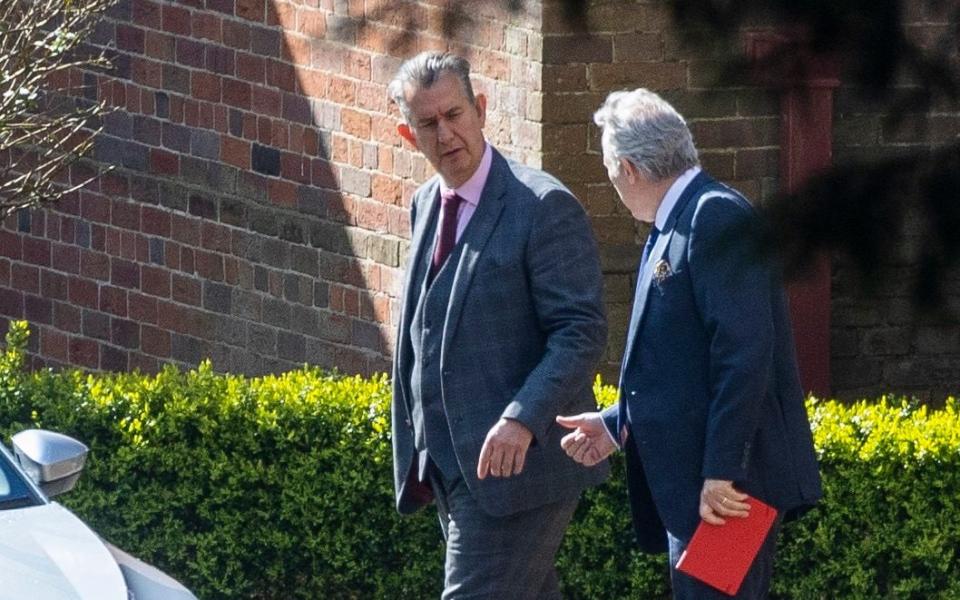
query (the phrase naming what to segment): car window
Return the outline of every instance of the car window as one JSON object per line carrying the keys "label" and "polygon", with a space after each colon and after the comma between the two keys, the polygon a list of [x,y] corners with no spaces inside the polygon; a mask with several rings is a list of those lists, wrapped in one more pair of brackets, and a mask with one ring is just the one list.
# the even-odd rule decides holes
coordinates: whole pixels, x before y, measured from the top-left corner
{"label": "car window", "polygon": [[43,502],[27,482],[23,473],[13,463],[14,459],[7,449],[0,444],[0,510],[4,510],[42,504]]}

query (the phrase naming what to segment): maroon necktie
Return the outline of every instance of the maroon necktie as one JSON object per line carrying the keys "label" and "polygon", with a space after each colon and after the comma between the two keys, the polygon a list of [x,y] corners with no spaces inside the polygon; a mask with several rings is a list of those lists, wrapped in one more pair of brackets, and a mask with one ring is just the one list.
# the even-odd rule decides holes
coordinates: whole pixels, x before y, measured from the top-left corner
{"label": "maroon necktie", "polygon": [[442,216],[439,237],[437,241],[431,267],[431,279],[435,276],[452,250],[456,243],[457,222],[458,210],[463,199],[451,190],[441,194],[441,204]]}

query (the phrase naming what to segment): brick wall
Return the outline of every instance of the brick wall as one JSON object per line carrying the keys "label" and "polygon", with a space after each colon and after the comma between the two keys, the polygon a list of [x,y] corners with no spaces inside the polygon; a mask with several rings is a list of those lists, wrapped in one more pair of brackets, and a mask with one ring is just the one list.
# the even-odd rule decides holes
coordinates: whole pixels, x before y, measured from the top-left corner
{"label": "brick wall", "polygon": [[[904,239],[879,266],[879,285],[867,285],[853,267],[843,256],[835,258],[833,268],[832,370],[834,391],[840,398],[855,399],[884,393],[907,394],[937,404],[946,397],[960,393],[960,271],[953,269],[942,282],[947,298],[942,310],[919,315],[911,298],[919,273],[921,238],[919,216],[912,214],[905,219],[899,233]],[[957,143],[960,136],[960,108],[955,103],[941,102],[927,115],[913,115],[898,125],[886,118],[885,107],[865,100],[863,94],[849,86],[843,86],[835,97],[834,155],[836,163],[847,164],[892,157],[904,152],[921,151]],[[908,36],[930,47],[955,24],[948,21],[949,4],[910,2],[904,5]],[[902,78],[898,85],[901,89],[912,84]]]}
{"label": "brick wall", "polygon": [[608,381],[615,381],[624,345],[636,278],[636,267],[648,228],[637,223],[621,204],[607,178],[600,154],[599,132],[592,123],[592,115],[610,91],[646,87],[666,97],[689,122],[704,168],[756,200],[771,196],[777,189],[779,129],[779,104],[776,96],[730,79],[719,85],[721,59],[740,49],[721,46],[693,49],[684,47],[672,23],[667,3],[590,3],[587,13],[590,35],[572,29],[564,17],[562,4],[554,1],[543,6],[543,128],[544,142],[543,167],[566,181],[589,210],[601,248],[610,331],[608,348],[601,370]]}
{"label": "brick wall", "polygon": [[[30,347],[37,365],[78,365],[89,369],[154,371],[167,362],[189,367],[210,356],[216,369],[248,373],[280,371],[307,362],[363,373],[388,370],[409,227],[407,207],[412,189],[430,175],[429,165],[396,135],[397,112],[388,104],[385,87],[403,57],[424,49],[456,48],[474,62],[479,90],[489,96],[488,133],[498,146],[519,159],[537,163],[540,149],[538,12],[509,14],[492,3],[482,5],[457,37],[444,36],[444,2],[405,3],[318,0],[121,0],[95,33],[94,46],[114,45],[115,74],[74,73],[73,85],[88,84],[87,98],[103,97],[119,109],[106,119],[93,159],[116,170],[49,210],[23,213],[8,220],[0,231],[0,314],[4,320],[26,317],[34,330]],[[77,167],[74,181],[97,165]]]}
{"label": "brick wall", "polygon": [[[569,28],[560,0],[526,3],[519,13],[508,13],[499,2],[473,3],[471,15],[447,13],[443,0],[404,3],[351,0],[123,0],[98,30],[95,45],[115,44],[116,75],[74,74],[73,85],[88,84],[86,96],[107,98],[120,110],[108,118],[94,158],[117,169],[52,210],[24,213],[8,220],[0,231],[0,319],[28,318],[35,332],[31,345],[37,364],[75,364],[94,369],[156,369],[165,361],[190,366],[209,355],[218,369],[249,373],[271,372],[310,362],[358,373],[388,369],[408,235],[407,203],[414,188],[433,173],[428,164],[396,135],[397,112],[386,100],[385,86],[403,58],[426,48],[461,51],[473,62],[477,89],[489,97],[487,135],[506,154],[559,175],[586,205],[601,245],[611,337],[601,372],[612,381],[624,344],[637,260],[646,231],[624,211],[606,177],[591,116],[609,91],[644,86],[663,94],[688,119],[706,169],[761,202],[778,189],[779,98],[721,73],[722,60],[741,48],[718,44],[685,48],[663,2],[598,2],[588,5],[589,36]],[[907,243],[903,256],[886,267],[891,276],[879,295],[865,296],[842,258],[834,264],[832,363],[835,391],[844,398],[887,391],[915,393],[932,400],[955,391],[960,364],[960,327],[955,320],[913,319],[908,286],[916,260]],[[836,96],[835,156],[840,162],[956,140],[960,127],[957,107],[940,107],[926,133],[886,126],[880,108],[861,103],[853,90],[842,88]],[[911,33],[932,41],[948,24],[919,1],[908,3]],[[450,37],[443,28],[459,18],[469,20]],[[960,278],[947,282],[955,300]],[[91,165],[71,175],[79,182]]]}

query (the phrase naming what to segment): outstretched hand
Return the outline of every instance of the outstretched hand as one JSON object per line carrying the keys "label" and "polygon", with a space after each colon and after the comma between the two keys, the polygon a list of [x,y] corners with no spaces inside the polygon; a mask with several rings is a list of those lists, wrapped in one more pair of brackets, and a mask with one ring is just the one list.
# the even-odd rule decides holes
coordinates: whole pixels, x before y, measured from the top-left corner
{"label": "outstretched hand", "polygon": [[520,422],[513,419],[501,418],[491,429],[487,435],[481,450],[477,468],[477,477],[482,480],[489,474],[495,477],[507,477],[520,474],[523,470],[526,454],[533,437],[532,432]]}
{"label": "outstretched hand", "polygon": [[577,462],[586,466],[593,466],[605,459],[617,448],[605,427],[602,417],[597,411],[573,416],[558,416],[555,421],[562,426],[573,431],[562,438],[561,445],[567,455]]}

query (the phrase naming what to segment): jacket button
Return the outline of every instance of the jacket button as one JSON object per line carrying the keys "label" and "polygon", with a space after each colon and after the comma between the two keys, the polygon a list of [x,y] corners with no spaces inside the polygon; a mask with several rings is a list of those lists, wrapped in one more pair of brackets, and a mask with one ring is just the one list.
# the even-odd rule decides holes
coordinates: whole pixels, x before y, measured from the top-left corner
{"label": "jacket button", "polygon": [[412,428],[412,423],[410,419],[407,419],[406,418],[405,423],[408,428]]}

